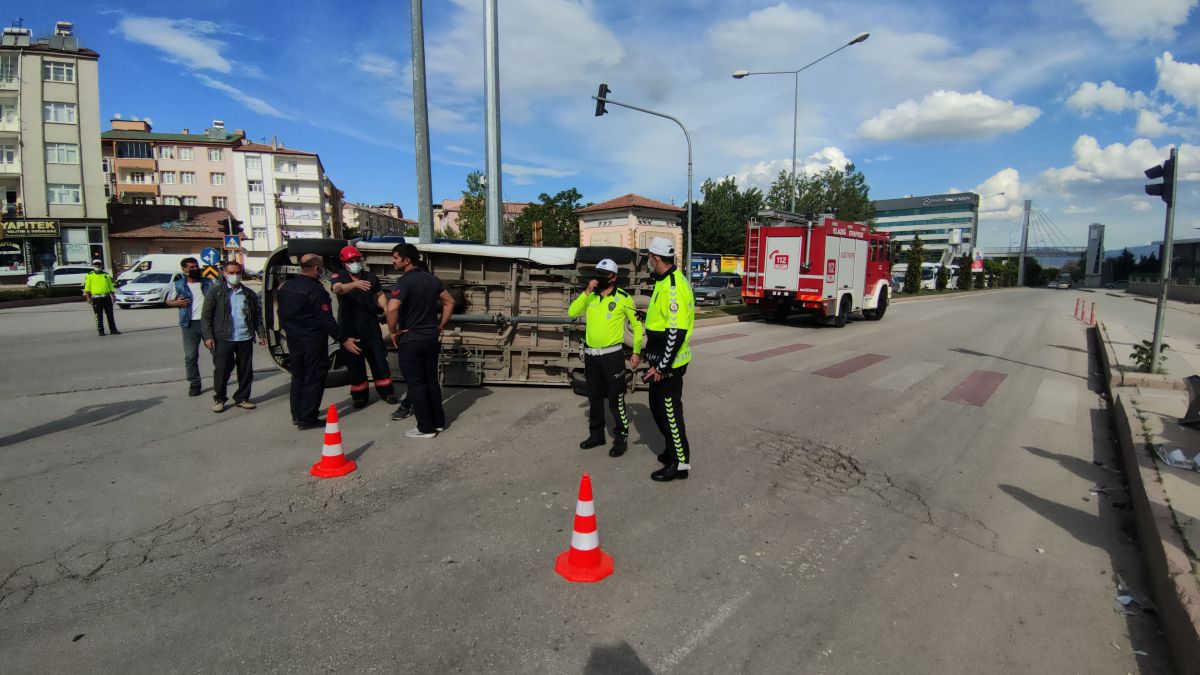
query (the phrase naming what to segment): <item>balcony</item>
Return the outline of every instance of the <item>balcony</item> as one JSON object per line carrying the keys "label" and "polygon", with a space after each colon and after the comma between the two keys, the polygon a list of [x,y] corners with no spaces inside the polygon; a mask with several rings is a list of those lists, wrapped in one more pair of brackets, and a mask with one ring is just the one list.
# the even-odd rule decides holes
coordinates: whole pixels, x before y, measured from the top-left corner
{"label": "balcony", "polygon": [[0,133],[15,134],[20,134],[20,120],[13,119],[15,120],[7,121],[0,120]]}
{"label": "balcony", "polygon": [[147,158],[115,158],[114,162],[117,169],[143,170],[150,170],[152,171],[156,169],[156,160]]}
{"label": "balcony", "polygon": [[130,183],[118,181],[117,188],[119,193],[127,193],[150,194],[157,195],[159,192],[158,185],[153,183]]}
{"label": "balcony", "polygon": [[0,163],[0,175],[6,176],[10,176],[14,175],[19,176],[21,173],[21,163],[19,159],[11,162]]}
{"label": "balcony", "polygon": [[291,193],[279,193],[280,200],[287,203],[320,204],[320,196],[317,194]]}
{"label": "balcony", "polygon": [[277,169],[274,173],[275,180],[305,181],[315,183],[319,180],[318,176],[315,170],[311,171],[307,171],[302,168],[295,171],[290,171],[282,169]]}

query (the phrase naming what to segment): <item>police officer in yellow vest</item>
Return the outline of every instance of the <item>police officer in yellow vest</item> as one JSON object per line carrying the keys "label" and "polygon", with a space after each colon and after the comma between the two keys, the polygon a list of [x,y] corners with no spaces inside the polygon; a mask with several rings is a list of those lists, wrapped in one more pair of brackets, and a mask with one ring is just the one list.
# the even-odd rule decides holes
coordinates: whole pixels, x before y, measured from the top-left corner
{"label": "police officer in yellow vest", "polygon": [[116,328],[113,305],[113,298],[116,286],[111,276],[104,271],[102,262],[95,259],[92,263],[92,271],[88,272],[84,279],[83,289],[85,300],[90,303],[95,314],[96,325],[99,336],[105,336],[103,319],[107,318],[108,325],[112,335],[119,335],[120,331]]}
{"label": "police officer in yellow vest", "polygon": [[628,321],[634,338],[632,365],[635,369],[640,362],[643,328],[637,317],[632,298],[623,290],[616,287],[618,267],[612,259],[603,259],[595,267],[595,278],[590,281],[583,294],[574,300],[567,311],[571,319],[586,314],[586,323],[584,357],[586,382],[589,401],[589,437],[579,444],[582,450],[605,444],[604,401],[606,397],[615,422],[613,431],[614,441],[609,453],[610,457],[619,457],[626,452],[629,427],[628,415],[625,404],[626,376],[624,349],[625,326]]}
{"label": "police officer in yellow vest", "polygon": [[649,248],[649,265],[656,281],[646,316],[647,345],[646,359],[650,367],[643,379],[650,383],[649,401],[653,418],[666,440],[666,450],[657,457],[664,467],[650,475],[653,480],[663,482],[687,478],[690,470],[690,450],[686,433],[682,400],[683,376],[691,359],[689,341],[694,325],[694,298],[692,289],[685,273],[676,267],[674,243],[668,238],[653,238]]}

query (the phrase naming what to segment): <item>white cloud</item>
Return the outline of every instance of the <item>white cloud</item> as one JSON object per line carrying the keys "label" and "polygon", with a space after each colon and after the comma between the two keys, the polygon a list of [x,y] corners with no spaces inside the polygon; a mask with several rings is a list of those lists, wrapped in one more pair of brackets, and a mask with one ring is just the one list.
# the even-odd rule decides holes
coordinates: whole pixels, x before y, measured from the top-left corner
{"label": "white cloud", "polygon": [[[764,192],[769,190],[771,185],[782,172],[791,172],[791,158],[786,158],[760,162],[742,166],[732,177],[742,190],[755,186]],[[829,168],[844,169],[852,163],[842,150],[836,147],[829,146],[797,160],[796,168],[797,174],[815,175]]]}
{"label": "white cloud", "polygon": [[1176,133],[1178,130],[1163,122],[1159,114],[1151,110],[1139,110],[1135,132],[1139,136],[1150,138],[1154,138],[1169,134]]}
{"label": "white cloud", "polygon": [[1145,107],[1148,103],[1147,98],[1142,92],[1131,92],[1115,84],[1111,81],[1105,81],[1099,85],[1092,82],[1085,82],[1081,84],[1078,90],[1067,99],[1066,104],[1081,112],[1088,113],[1098,108],[1111,112],[1118,112],[1128,109],[1136,109]]}
{"label": "white cloud", "polygon": [[534,183],[533,177],[543,177],[560,178],[575,175],[575,171],[545,167],[536,167],[524,165],[507,163],[502,163],[502,171],[505,175],[514,176],[514,184],[523,185],[528,185]]}
{"label": "white cloud", "polygon": [[1019,172],[1012,167],[1001,170],[977,186],[973,191],[981,196],[979,208],[981,216],[985,214],[996,215],[1013,215],[1022,209],[1022,187]]}
{"label": "white cloud", "polygon": [[[1165,160],[1169,153],[1169,146],[1157,147],[1148,139],[1139,138],[1128,144],[1114,143],[1102,148],[1095,138],[1083,134],[1076,141],[1073,148],[1074,164],[1066,167],[1048,169],[1041,174],[1042,180],[1053,190],[1071,193],[1101,194],[1108,196],[1134,190],[1136,183],[1146,182],[1144,170]],[[1183,172],[1179,177],[1180,182],[1200,180],[1200,169]],[[1189,156],[1200,151],[1200,147],[1185,144],[1180,147],[1180,153]],[[1140,194],[1140,187],[1135,190]]]}
{"label": "white cloud", "polygon": [[1024,129],[1040,116],[1040,110],[1034,107],[996,99],[978,91],[966,94],[954,91],[938,90],[926,96],[920,103],[910,99],[893,108],[886,109],[860,125],[859,134],[872,140],[906,140],[919,141],[982,138],[989,138],[1004,133]]}
{"label": "white cloud", "polygon": [[1176,28],[1184,24],[1189,13],[1200,0],[1145,0],[1138,2],[1131,0],[1077,0],[1089,17],[1111,36],[1120,40],[1168,39],[1174,36]]}
{"label": "white cloud", "polygon": [[400,75],[401,69],[400,64],[393,59],[379,54],[368,53],[361,56],[355,64],[356,68],[360,71],[375,78],[390,79],[396,78]]}
{"label": "white cloud", "polygon": [[1081,206],[1074,204],[1070,204],[1064,209],[1064,213],[1074,215],[1095,213],[1098,209],[1094,206]]}
{"label": "white cloud", "polygon": [[210,70],[225,74],[232,72],[232,64],[220,53],[227,44],[210,36],[218,31],[219,27],[213,22],[184,19],[172,19],[156,17],[124,17],[118,25],[118,29],[125,39],[156,48],[165,53],[168,60],[182,64],[193,70]]}
{"label": "white cloud", "polygon": [[196,74],[196,76],[204,85],[221,92],[225,93],[251,110],[260,114],[287,119],[292,119],[289,115],[282,112],[262,99],[252,96],[234,87],[203,74]]}
{"label": "white cloud", "polygon": [[1200,65],[1190,63],[1175,61],[1171,52],[1164,52],[1162,56],[1155,59],[1158,76],[1158,88],[1164,91],[1180,103],[1195,108],[1200,108]]}

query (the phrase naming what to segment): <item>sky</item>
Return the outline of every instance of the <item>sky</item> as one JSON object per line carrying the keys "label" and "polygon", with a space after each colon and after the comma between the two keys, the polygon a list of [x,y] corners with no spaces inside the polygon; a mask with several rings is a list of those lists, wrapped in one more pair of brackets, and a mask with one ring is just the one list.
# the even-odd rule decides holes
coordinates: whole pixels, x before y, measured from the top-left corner
{"label": "sky", "polygon": [[[757,2],[750,0],[502,0],[499,13],[503,193],[507,201],[528,201],[575,186],[590,203],[632,192],[681,205],[687,199],[686,146],[673,122],[618,107],[597,119],[591,97],[603,81],[614,99],[671,114],[686,123],[693,139],[696,195],[705,179],[732,176],[744,187],[765,187],[791,163],[793,120],[798,118],[798,165],[807,172],[851,163],[864,172],[876,199],[972,190],[982,195],[981,245],[1007,246],[1026,198],[1074,245],[1085,245],[1088,223],[1105,222],[1107,249],[1162,239],[1164,203],[1143,193],[1143,170],[1164,160],[1172,146],[1181,152],[1176,239],[1200,235],[1200,0],[903,0]],[[72,20],[82,45],[100,52],[102,129],[114,115],[151,119],[155,131],[203,130],[216,118],[260,141],[276,137],[287,146],[319,153],[327,173],[352,202],[397,202],[408,217],[416,217],[410,8],[407,2],[224,1],[99,3],[64,0],[16,9],[37,37],[50,33],[56,20]],[[461,196],[467,172],[484,168],[484,72],[482,0],[439,0],[424,3],[434,201]],[[799,77],[799,115],[794,114],[795,79],[789,74],[731,78],[732,72],[794,70],[845,44],[862,31],[871,37],[807,69]]]}

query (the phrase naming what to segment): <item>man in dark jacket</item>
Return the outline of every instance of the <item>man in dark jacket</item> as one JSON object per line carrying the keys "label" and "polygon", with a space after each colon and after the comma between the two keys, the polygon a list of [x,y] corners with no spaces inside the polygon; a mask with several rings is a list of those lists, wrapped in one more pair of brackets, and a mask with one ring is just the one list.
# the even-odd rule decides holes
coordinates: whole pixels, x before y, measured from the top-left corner
{"label": "man in dark jacket", "polygon": [[251,410],[258,407],[249,400],[253,378],[252,359],[255,337],[262,346],[266,344],[266,335],[261,302],[255,293],[241,284],[241,265],[235,261],[229,261],[224,265],[225,282],[213,286],[205,296],[201,322],[205,346],[214,352],[214,398],[213,411],[219,413],[225,411],[228,380],[236,364],[238,387],[233,396],[234,405],[241,408]]}
{"label": "man in dark jacket", "polygon": [[337,341],[352,354],[358,355],[362,353],[357,344],[358,339],[344,336],[331,311],[331,298],[319,280],[324,272],[322,258],[315,254],[302,255],[300,276],[290,279],[280,286],[277,298],[278,313],[281,327],[285,333],[288,347],[288,367],[292,376],[290,399],[293,422],[301,430],[323,428],[324,420],[318,417],[326,376],[330,365],[329,352],[329,339]]}
{"label": "man in dark jacket", "polygon": [[398,351],[399,363],[417,419],[417,426],[404,433],[408,438],[433,438],[446,427],[446,422],[438,373],[438,364],[441,334],[451,317],[454,303],[452,298],[438,278],[420,268],[421,256],[415,245],[404,243],[394,247],[392,255],[394,268],[403,274],[396,283],[388,300],[387,317],[391,338]]}

